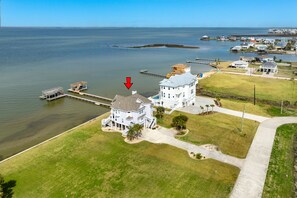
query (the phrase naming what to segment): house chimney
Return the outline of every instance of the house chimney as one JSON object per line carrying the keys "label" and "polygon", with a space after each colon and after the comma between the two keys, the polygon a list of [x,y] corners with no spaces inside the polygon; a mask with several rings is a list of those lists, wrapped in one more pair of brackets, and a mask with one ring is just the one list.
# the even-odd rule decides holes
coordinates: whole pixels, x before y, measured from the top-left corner
{"label": "house chimney", "polygon": [[136,90],[132,90],[132,95],[137,94],[137,91]]}

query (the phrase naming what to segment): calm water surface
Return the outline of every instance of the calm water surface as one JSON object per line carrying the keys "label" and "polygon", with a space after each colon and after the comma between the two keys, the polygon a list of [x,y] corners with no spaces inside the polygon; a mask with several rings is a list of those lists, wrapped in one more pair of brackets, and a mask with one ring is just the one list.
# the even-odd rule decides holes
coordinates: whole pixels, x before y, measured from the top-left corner
{"label": "calm water surface", "polygon": [[[266,33],[268,29],[228,28],[109,28],[86,29],[34,28],[2,28],[0,32],[0,156],[6,157],[22,150],[108,111],[108,109],[67,98],[48,103],[37,99],[42,90],[58,86],[68,89],[69,84],[78,81],[83,80],[89,82],[89,88],[88,92],[112,98],[116,94],[126,95],[130,94],[123,85],[126,76],[131,76],[134,83],[132,88],[147,96],[157,93],[159,78],[140,75],[138,70],[145,69],[158,73],[165,74],[170,70],[170,66],[177,63],[183,63],[187,60],[193,60],[197,57],[206,58],[218,58],[226,60],[237,60],[241,54],[229,53],[228,48],[240,43],[232,42],[202,41],[198,40],[202,35],[216,36],[221,35]],[[128,49],[127,46],[149,44],[154,43],[172,43],[190,45],[197,45],[201,49],[171,49],[165,48],[143,49]],[[193,73],[209,71],[211,67],[200,65],[192,65]],[[297,60],[297,56],[277,56],[285,60]]]}

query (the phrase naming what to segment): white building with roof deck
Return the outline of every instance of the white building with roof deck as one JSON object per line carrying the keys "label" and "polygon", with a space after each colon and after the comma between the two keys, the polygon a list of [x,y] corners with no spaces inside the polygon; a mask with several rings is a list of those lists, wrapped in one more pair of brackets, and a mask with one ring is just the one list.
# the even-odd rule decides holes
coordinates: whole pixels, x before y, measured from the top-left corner
{"label": "white building with roof deck", "polygon": [[160,83],[160,90],[159,94],[149,99],[151,99],[156,106],[163,106],[163,107],[172,109],[182,107],[193,105],[195,104],[196,92],[196,86],[198,82],[197,77],[188,71],[182,74],[178,74],[174,75],[167,79],[163,79]]}
{"label": "white building with roof deck", "polygon": [[153,115],[153,105],[151,101],[145,97],[136,93],[134,90],[130,96],[126,96],[116,95],[111,104],[111,108],[110,115],[107,119],[102,119],[102,127],[110,127],[115,130],[122,131],[122,136],[126,136],[130,126],[135,124],[139,124],[147,128],[153,128],[156,123],[156,119]]}
{"label": "white building with roof deck", "polygon": [[238,68],[247,69],[249,65],[249,63],[245,61],[239,60],[240,61],[235,61],[231,63],[230,67]]}

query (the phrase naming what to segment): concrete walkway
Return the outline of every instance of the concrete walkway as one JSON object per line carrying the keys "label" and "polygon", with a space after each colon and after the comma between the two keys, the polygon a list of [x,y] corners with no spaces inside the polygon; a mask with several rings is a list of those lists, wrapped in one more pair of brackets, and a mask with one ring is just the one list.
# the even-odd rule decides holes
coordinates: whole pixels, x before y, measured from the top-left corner
{"label": "concrete walkway", "polygon": [[[291,78],[284,77],[280,77],[269,75],[264,75],[266,74],[262,75],[259,75],[247,73],[230,72],[221,72],[224,73],[229,74],[240,75],[249,76],[260,77],[265,78],[276,79],[287,80],[291,80]],[[297,80],[297,79],[293,79],[296,80]]]}
{"label": "concrete walkway", "polygon": [[253,141],[239,175],[237,179],[236,183],[231,194],[231,198],[256,198],[261,197],[264,186],[272,149],[277,128],[282,125],[292,123],[297,123],[297,117],[276,117],[278,118],[273,118],[263,121],[259,126]]}
{"label": "concrete walkway", "polygon": [[210,150],[202,146],[198,146],[190,143],[179,140],[174,137],[174,131],[170,131],[170,129],[166,129],[161,127],[161,128],[154,130],[149,129],[145,129],[144,128],[143,133],[141,138],[146,141],[157,144],[166,144],[185,150],[189,153],[193,152],[196,153],[200,153],[204,156],[208,158],[211,158],[225,163],[230,164],[239,168],[241,168],[243,164],[244,160],[224,154],[218,151]]}
{"label": "concrete walkway", "polygon": [[[230,115],[238,117],[242,117],[243,116],[243,112],[232,110],[224,108],[218,107],[216,106],[214,109],[214,111],[221,113]],[[253,115],[254,114],[245,113],[244,116],[245,119],[253,120],[255,121],[262,122],[269,119],[269,118],[261,116]]]}
{"label": "concrete walkway", "polygon": [[[201,106],[205,107],[204,108],[205,111],[206,109],[205,105],[210,105],[214,104],[215,105],[214,100],[213,98],[198,96],[196,98],[195,105],[193,106],[189,106],[176,109],[179,111],[188,113],[193,114],[198,114],[202,113],[202,109],[199,107]],[[230,115],[238,117],[242,117],[243,112],[232,110],[215,106],[212,111],[215,111],[221,113]],[[245,119],[248,119],[260,122],[262,122],[268,119],[267,117],[259,116],[247,113],[245,113],[244,116]],[[209,106],[209,111],[213,109],[210,107]]]}

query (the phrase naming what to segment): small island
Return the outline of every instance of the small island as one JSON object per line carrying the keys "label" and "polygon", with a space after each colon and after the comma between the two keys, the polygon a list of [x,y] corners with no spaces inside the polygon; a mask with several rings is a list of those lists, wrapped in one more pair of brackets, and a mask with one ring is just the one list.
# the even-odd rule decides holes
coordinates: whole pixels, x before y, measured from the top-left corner
{"label": "small island", "polygon": [[197,46],[180,45],[178,45],[180,44],[147,44],[149,45],[133,46],[127,48],[158,48],[162,47],[171,48],[180,48],[195,49],[199,49],[199,47]]}

